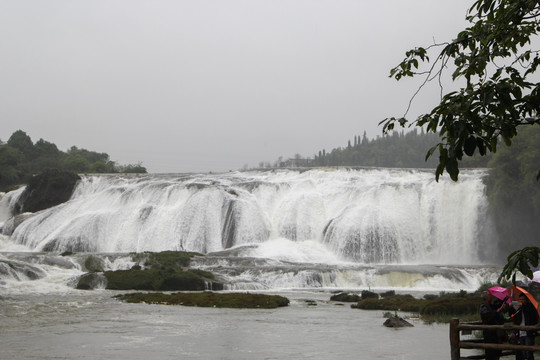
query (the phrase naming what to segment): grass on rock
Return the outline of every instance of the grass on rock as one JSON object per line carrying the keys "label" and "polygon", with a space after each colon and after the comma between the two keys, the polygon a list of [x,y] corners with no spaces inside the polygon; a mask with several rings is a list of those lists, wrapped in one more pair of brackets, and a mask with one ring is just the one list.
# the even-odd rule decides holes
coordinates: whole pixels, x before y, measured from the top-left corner
{"label": "grass on rock", "polygon": [[170,294],[158,293],[135,293],[119,295],[115,298],[131,303],[163,304],[168,305],[178,305],[204,307],[233,308],[263,308],[268,309],[286,306],[290,303],[287,298],[276,295],[255,294],[245,293],[226,293],[204,292],[197,292],[195,293],[174,293]]}

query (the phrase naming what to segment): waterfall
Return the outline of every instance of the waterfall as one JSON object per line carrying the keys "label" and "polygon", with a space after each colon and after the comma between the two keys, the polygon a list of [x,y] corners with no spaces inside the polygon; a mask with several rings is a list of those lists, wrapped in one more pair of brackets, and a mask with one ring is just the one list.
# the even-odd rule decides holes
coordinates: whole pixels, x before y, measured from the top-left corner
{"label": "waterfall", "polygon": [[[255,247],[260,255],[267,248],[277,257],[274,245],[285,242],[305,249],[314,249],[315,254],[327,253],[328,259],[336,258],[354,263],[405,264],[423,263],[440,264],[477,264],[484,225],[488,218],[482,170],[463,171],[457,183],[445,178],[436,183],[432,171],[389,169],[315,169],[307,171],[281,170],[188,175],[84,175],[68,202],[35,214],[17,226],[10,239],[37,251],[112,252],[126,252],[182,250],[210,253],[244,246]],[[296,252],[289,249],[280,254],[286,257]],[[310,250],[297,251],[305,256]]]}
{"label": "waterfall", "polygon": [[17,205],[17,202],[24,191],[26,187],[21,187],[16,190],[10,192],[6,194],[0,193],[0,225],[11,218]]}

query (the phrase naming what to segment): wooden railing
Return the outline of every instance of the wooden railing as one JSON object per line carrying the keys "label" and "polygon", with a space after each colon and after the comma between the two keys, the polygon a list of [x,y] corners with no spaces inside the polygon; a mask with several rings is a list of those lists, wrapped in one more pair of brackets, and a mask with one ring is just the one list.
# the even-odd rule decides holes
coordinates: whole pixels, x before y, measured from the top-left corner
{"label": "wooden railing", "polygon": [[507,331],[516,330],[536,330],[540,331],[540,325],[530,326],[504,325],[484,325],[480,322],[468,323],[460,323],[458,319],[452,319],[450,323],[450,336],[451,360],[470,359],[484,359],[486,355],[476,355],[465,357],[461,357],[460,353],[460,349],[492,349],[504,351],[509,350],[512,352],[504,353],[503,351],[503,355],[510,355],[520,350],[540,351],[540,346],[536,346],[516,345],[507,343],[503,344],[489,343],[484,343],[482,339],[461,340],[460,332],[466,332],[470,333],[474,330],[503,330]]}

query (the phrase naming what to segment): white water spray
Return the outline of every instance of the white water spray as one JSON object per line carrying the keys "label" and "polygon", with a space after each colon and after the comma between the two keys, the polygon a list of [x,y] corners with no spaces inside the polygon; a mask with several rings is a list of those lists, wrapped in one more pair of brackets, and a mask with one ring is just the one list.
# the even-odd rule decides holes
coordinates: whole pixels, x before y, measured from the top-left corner
{"label": "white water spray", "polygon": [[[209,253],[243,245],[271,244],[284,239],[302,246],[314,242],[328,251],[328,260],[336,258],[357,263],[403,263],[464,264],[476,263],[482,225],[487,216],[482,171],[463,172],[458,183],[445,179],[435,182],[433,173],[428,171],[380,169],[350,170],[328,170],[257,172],[183,176],[84,176],[70,201],[39,213],[19,225],[11,236],[11,240],[37,251],[113,252],[185,250]],[[277,257],[275,245],[259,248],[259,256],[266,249]],[[284,247],[288,255],[296,253]]]}

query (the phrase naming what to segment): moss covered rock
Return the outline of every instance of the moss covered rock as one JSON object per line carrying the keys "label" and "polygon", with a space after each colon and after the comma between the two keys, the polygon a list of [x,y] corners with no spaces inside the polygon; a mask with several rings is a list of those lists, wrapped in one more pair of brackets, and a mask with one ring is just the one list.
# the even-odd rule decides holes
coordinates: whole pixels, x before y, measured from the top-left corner
{"label": "moss covered rock", "polygon": [[335,295],[332,295],[330,299],[331,301],[350,302],[357,302],[361,300],[361,299],[360,295],[343,292]]}
{"label": "moss covered rock", "polygon": [[223,285],[215,281],[215,276],[211,273],[206,271],[195,269],[188,269],[191,257],[201,254],[188,252],[172,251],[163,251],[165,252],[151,253],[151,252],[132,254],[132,259],[138,264],[129,270],[109,271],[105,271],[104,274],[107,279],[107,289],[116,290],[138,290],[169,291],[182,290],[186,291],[219,290],[223,289]]}
{"label": "moss covered rock", "polygon": [[170,268],[175,269],[181,269],[189,266],[190,260],[193,256],[200,256],[201,254],[193,252],[175,251],[165,251],[161,252],[154,252],[132,253],[132,259],[144,268],[161,269],[166,269]]}
{"label": "moss covered rock", "polygon": [[351,307],[360,309],[383,310],[413,312],[420,314],[423,318],[430,319],[444,318],[445,320],[450,316],[477,315],[478,310],[482,300],[480,296],[476,293],[468,294],[463,291],[459,293],[443,293],[439,295],[434,295],[421,299],[414,298],[412,295],[395,295],[387,296],[381,299],[369,298],[360,301]]}
{"label": "moss covered rock", "polygon": [[276,295],[253,294],[247,293],[225,293],[201,292],[199,293],[176,293],[172,294],[154,293],[134,293],[115,296],[119,299],[131,303],[161,304],[206,307],[231,308],[275,308],[289,305],[289,300],[284,297]]}
{"label": "moss covered rock", "polygon": [[351,307],[356,308],[374,310],[387,310],[398,311],[396,310],[411,312],[419,312],[422,307],[422,305],[425,300],[417,299],[410,295],[395,295],[380,299],[374,298],[369,298],[363,299],[356,304]]}
{"label": "moss covered rock", "polygon": [[415,326],[413,325],[407,321],[400,317],[391,317],[386,320],[383,324],[383,326],[388,327],[400,328],[403,327],[411,327]]}
{"label": "moss covered rock", "polygon": [[103,260],[95,256],[91,255],[89,255],[86,259],[84,263],[84,266],[88,272],[103,272],[104,270],[104,264]]}
{"label": "moss covered rock", "polygon": [[78,281],[76,288],[82,290],[92,290],[98,288],[104,288],[107,281],[103,274],[97,273],[88,273],[81,276]]}
{"label": "moss covered rock", "polygon": [[377,299],[379,298],[379,295],[377,293],[366,290],[363,290],[361,293],[361,298],[364,299],[372,298]]}
{"label": "moss covered rock", "polygon": [[[189,291],[222,290],[224,285],[216,281],[212,273],[202,270],[188,268],[191,257],[200,254],[185,252],[170,251],[155,253],[148,252],[130,254],[135,264],[130,270],[104,271],[104,261],[93,255],[88,256],[84,262],[84,269],[91,273],[101,273],[103,287],[112,290],[137,290],[160,291]],[[77,289],[91,289],[96,287],[87,283],[94,278],[88,274],[78,280]]]}
{"label": "moss covered rock", "polygon": [[201,276],[194,272],[189,270],[185,271],[174,271],[168,272],[157,269],[141,270],[132,269],[130,270],[108,271],[104,273],[107,280],[107,289],[116,290],[148,290],[161,291],[184,290],[192,290],[194,291],[206,289],[206,280]]}

